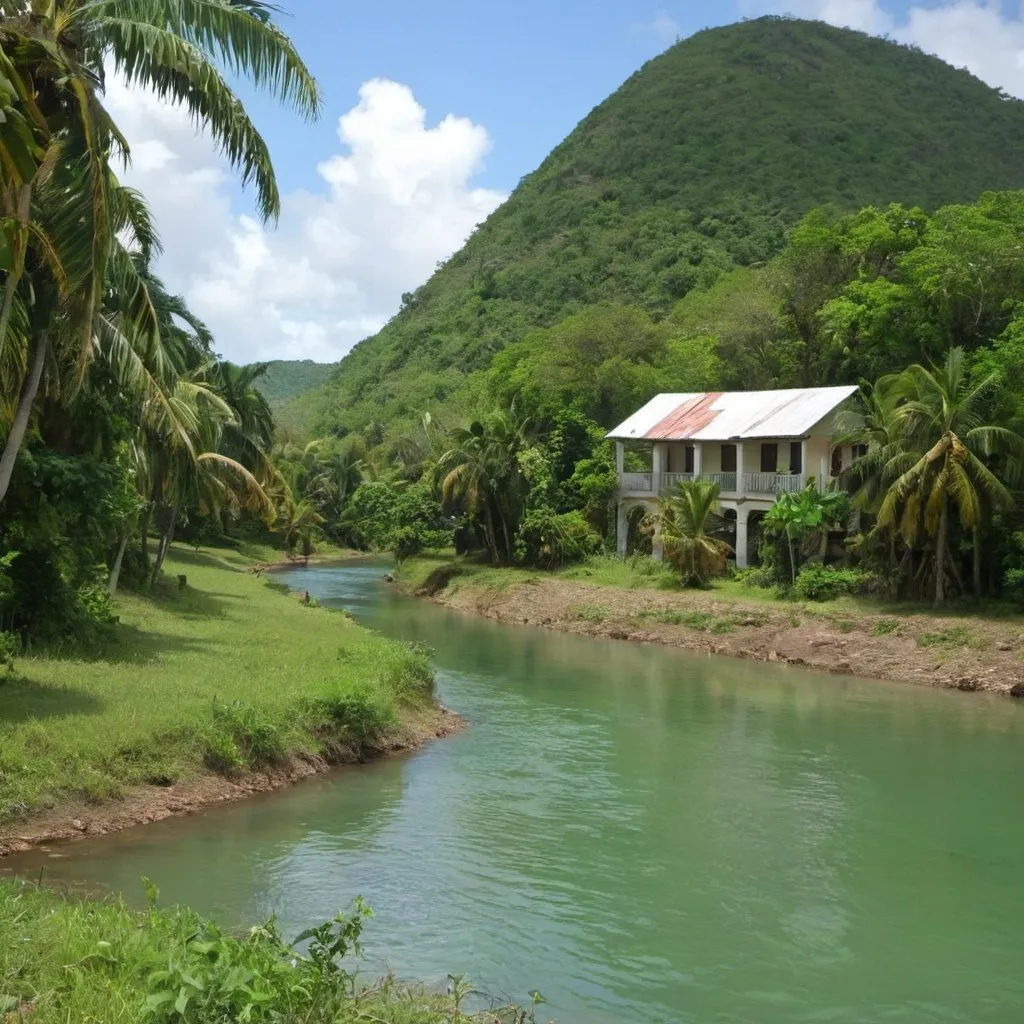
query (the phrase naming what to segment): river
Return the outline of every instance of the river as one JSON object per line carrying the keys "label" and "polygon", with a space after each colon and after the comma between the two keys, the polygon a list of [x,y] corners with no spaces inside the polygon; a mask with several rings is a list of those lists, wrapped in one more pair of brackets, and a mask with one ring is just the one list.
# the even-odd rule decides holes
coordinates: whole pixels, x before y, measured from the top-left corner
{"label": "river", "polygon": [[481,991],[522,1001],[536,988],[549,1000],[541,1015],[568,1024],[855,1022],[1018,1022],[1024,1018],[1024,877],[1024,710],[1004,700],[812,674],[798,670],[519,628],[471,618],[397,594],[380,580],[381,565],[364,562],[290,572],[282,578],[386,634],[434,648],[440,699],[466,717],[469,728],[416,754],[339,772],[276,794],[30,855],[13,863],[23,872],[141,894],[140,876],[155,880],[164,897],[238,924],[275,912],[287,933],[323,919],[361,893],[377,912],[366,933],[367,968],[443,985],[449,972],[466,973]]}

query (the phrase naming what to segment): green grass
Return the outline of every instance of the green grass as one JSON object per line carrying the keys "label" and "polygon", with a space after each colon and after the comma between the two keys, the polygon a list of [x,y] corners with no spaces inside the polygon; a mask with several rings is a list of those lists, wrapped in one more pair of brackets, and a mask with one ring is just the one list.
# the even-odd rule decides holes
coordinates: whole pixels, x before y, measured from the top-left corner
{"label": "green grass", "polygon": [[967,648],[977,650],[987,649],[988,643],[985,638],[974,633],[967,628],[957,626],[933,632],[922,633],[917,639],[918,646],[924,648],[942,648],[946,649],[961,648]]}
{"label": "green grass", "polygon": [[582,604],[570,610],[570,617],[576,620],[597,624],[605,621],[612,616],[611,609],[605,605]]}
{"label": "green grass", "polygon": [[684,611],[669,609],[656,609],[639,612],[637,619],[673,625],[682,625],[695,630],[712,634],[721,635],[733,632],[738,626],[761,626],[767,621],[767,617],[759,614],[716,613],[696,611]]}
{"label": "green grass", "polygon": [[[399,644],[377,637],[337,612],[304,606],[273,581],[243,571],[249,554],[175,547],[166,563],[166,576],[151,595],[120,594],[115,605],[121,621],[103,648],[88,655],[62,652],[19,658],[14,676],[0,684],[0,823],[15,821],[61,802],[114,800],[139,783],[167,784],[211,770],[227,774],[280,762],[301,752],[315,752],[340,760],[377,745],[398,725],[403,708],[426,709],[433,690],[427,658]],[[188,588],[177,590],[175,575],[187,574]]]}
{"label": "green grass", "polygon": [[[468,986],[460,981],[453,996],[440,996],[386,979],[372,986],[355,984],[353,970],[359,963],[350,957],[319,960],[313,948],[299,956],[271,922],[236,938],[185,908],[130,910],[121,900],[85,900],[14,882],[0,882],[0,1022],[43,1024],[133,1024],[209,1024],[244,1019],[260,1024],[345,1024],[386,1021],[392,1024],[442,1024],[478,1020],[459,1011],[458,1004]],[[336,952],[357,952],[359,916],[335,921],[320,948],[327,952],[337,939]],[[486,1015],[486,1022],[532,1021],[532,1015],[511,1009]],[[188,997],[183,1016],[174,1011],[175,999]]]}

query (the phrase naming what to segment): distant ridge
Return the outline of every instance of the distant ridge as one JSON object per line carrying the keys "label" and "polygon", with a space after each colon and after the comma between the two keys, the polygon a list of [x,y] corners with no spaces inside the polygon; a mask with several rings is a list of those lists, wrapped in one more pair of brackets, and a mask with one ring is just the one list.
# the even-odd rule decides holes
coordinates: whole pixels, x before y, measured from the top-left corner
{"label": "distant ridge", "polygon": [[320,389],[296,401],[321,429],[341,434],[359,430],[374,438],[428,409],[463,404],[466,375],[489,366],[494,353],[538,325],[549,325],[594,302],[631,303],[663,316],[680,297],[734,266],[758,264],[778,251],[789,228],[810,208],[828,204],[843,210],[896,201],[927,208],[974,200],[983,190],[1024,188],[1024,104],[921,51],[818,22],[764,18],[697,33],[648,63],[588,115],[451,259],[422,286],[384,329],[355,348]]}

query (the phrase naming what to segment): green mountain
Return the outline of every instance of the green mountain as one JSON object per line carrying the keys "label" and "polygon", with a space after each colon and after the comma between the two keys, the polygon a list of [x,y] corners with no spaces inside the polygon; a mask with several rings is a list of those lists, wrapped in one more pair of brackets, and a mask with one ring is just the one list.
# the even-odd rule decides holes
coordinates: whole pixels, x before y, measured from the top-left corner
{"label": "green mountain", "polygon": [[1024,188],[1024,106],[973,77],[915,49],[815,22],[766,18],[700,32],[651,61],[590,113],[450,260],[413,294],[384,330],[358,345],[321,389],[292,404],[316,411],[320,428],[338,433],[362,430],[375,442],[388,426],[410,420],[424,410],[468,403],[466,376],[489,366],[495,353],[538,326],[550,325],[594,303],[628,303],[661,318],[688,292],[709,286],[725,269],[757,265],[779,251],[787,232],[809,209],[827,204],[848,212],[865,205],[898,202],[930,208],[975,199],[983,190]]}
{"label": "green mountain", "polygon": [[256,386],[274,408],[279,408],[293,398],[320,386],[327,380],[338,364],[317,363],[311,360],[277,360],[268,362],[266,372],[256,381]]}

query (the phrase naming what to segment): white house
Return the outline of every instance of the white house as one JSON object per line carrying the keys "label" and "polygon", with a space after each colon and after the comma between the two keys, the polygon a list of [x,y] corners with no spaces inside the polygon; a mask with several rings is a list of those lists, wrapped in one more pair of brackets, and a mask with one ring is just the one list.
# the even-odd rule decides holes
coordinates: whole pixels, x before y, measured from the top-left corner
{"label": "white house", "polygon": [[[619,482],[617,536],[619,553],[626,553],[629,514],[632,507],[654,507],[658,499],[681,481],[700,479],[718,482],[723,516],[734,522],[737,566],[748,566],[748,526],[752,518],[767,511],[780,493],[802,489],[810,482],[824,488],[852,459],[850,447],[835,446],[835,414],[858,389],[853,386],[762,391],[691,394],[659,394],[607,435],[616,441]],[[649,442],[650,471],[624,473],[625,443]],[[662,557],[656,538],[654,557]]]}

